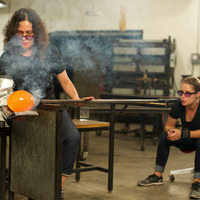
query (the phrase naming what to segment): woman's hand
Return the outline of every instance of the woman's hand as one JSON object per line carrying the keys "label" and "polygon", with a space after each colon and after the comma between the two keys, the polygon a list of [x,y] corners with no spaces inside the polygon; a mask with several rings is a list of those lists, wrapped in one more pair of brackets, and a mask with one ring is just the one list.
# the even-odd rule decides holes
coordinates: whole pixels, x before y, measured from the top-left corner
{"label": "woman's hand", "polygon": [[181,130],[177,129],[169,129],[167,132],[167,139],[171,141],[175,141],[181,139]]}
{"label": "woman's hand", "polygon": [[80,99],[86,101],[82,103],[76,103],[77,106],[82,106],[86,105],[88,101],[95,100],[95,98],[91,96],[92,97],[84,97]]}

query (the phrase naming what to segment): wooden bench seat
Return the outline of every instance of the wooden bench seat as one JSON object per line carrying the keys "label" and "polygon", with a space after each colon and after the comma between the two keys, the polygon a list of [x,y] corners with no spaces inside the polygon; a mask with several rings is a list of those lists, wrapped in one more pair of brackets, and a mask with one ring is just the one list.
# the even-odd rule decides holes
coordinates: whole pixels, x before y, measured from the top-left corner
{"label": "wooden bench seat", "polygon": [[108,128],[109,126],[109,122],[105,122],[93,120],[87,120],[77,119],[73,119],[73,121],[75,125],[79,130],[96,128],[96,129],[100,128],[100,129],[105,127]]}

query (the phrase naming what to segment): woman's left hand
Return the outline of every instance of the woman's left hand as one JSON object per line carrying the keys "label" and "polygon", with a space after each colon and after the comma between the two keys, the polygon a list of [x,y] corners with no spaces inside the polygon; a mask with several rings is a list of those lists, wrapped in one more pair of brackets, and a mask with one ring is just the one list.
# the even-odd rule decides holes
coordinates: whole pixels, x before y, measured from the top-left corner
{"label": "woman's left hand", "polygon": [[175,141],[181,139],[181,130],[177,129],[170,129],[167,133],[167,139],[171,141]]}
{"label": "woman's left hand", "polygon": [[95,100],[95,98],[91,96],[92,97],[84,97],[80,99],[86,101],[82,103],[76,103],[77,106],[83,106],[87,104],[89,102],[87,101]]}

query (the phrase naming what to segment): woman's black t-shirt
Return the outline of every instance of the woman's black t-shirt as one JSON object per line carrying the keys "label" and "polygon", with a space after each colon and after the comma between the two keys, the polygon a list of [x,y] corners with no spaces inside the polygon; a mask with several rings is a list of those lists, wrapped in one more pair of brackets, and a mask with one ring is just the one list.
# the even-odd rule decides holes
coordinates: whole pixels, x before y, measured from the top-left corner
{"label": "woman's black t-shirt", "polygon": [[0,75],[7,75],[11,77],[14,81],[15,87],[14,85],[14,90],[25,90],[30,92],[34,97],[39,99],[44,98],[50,99],[55,98],[54,92],[53,77],[59,74],[65,70],[66,66],[60,54],[55,46],[49,45],[46,49],[44,59],[42,60],[33,55],[34,56],[26,57],[15,53],[10,50],[5,51],[2,55],[0,59]]}
{"label": "woman's black t-shirt", "polygon": [[175,119],[176,119],[180,118],[182,123],[182,126],[187,128],[191,130],[196,130],[200,129],[200,108],[199,104],[195,115],[193,119],[191,120],[193,121],[187,122],[186,119],[186,110],[185,106],[182,105],[180,99],[176,101],[172,107],[169,116]]}

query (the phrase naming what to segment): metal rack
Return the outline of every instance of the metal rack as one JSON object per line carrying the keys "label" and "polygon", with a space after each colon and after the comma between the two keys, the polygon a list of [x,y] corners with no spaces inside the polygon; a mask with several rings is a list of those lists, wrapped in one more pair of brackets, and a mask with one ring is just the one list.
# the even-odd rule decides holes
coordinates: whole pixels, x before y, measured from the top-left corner
{"label": "metal rack", "polygon": [[[103,90],[103,82],[104,77],[105,69],[109,70],[112,66],[113,54],[113,44],[121,40],[130,40],[128,41],[142,40],[143,36],[143,30],[128,30],[123,32],[115,30],[110,30],[108,31],[104,30],[98,31],[58,31],[50,33],[50,39],[51,43],[57,47],[64,59],[67,65],[67,71],[69,76],[74,83],[76,87],[79,91],[80,96],[85,95],[83,96],[91,95],[91,94],[87,94],[88,91],[92,92],[93,96],[98,97]],[[55,81],[55,85],[60,89],[57,89],[56,93],[63,91]],[[80,82],[83,78],[83,83]],[[80,77],[76,79],[77,75]],[[95,86],[96,85],[96,89],[93,89]],[[78,82],[75,81],[78,79]]]}
{"label": "metal rack", "polygon": [[[174,68],[170,66],[170,54],[175,51],[174,39],[172,43],[170,36],[168,39],[158,40],[143,40],[143,30],[128,30],[123,32],[114,30],[106,31],[104,30],[100,31],[58,31],[50,33],[50,37],[51,43],[55,45],[59,50],[67,64],[67,72],[73,82],[74,80],[74,74],[81,74],[78,79],[78,83],[75,83],[81,94],[87,95],[87,91],[99,92],[98,97],[103,93],[123,95],[138,96],[148,95],[149,96],[169,96],[171,88],[173,90],[174,78]],[[95,90],[91,90],[94,85],[94,80],[97,81]],[[84,84],[81,83],[81,76],[84,76],[83,80]]]}
{"label": "metal rack", "polygon": [[121,40],[112,43],[112,64],[106,66],[106,69],[103,88],[105,93],[123,95],[128,95],[133,96],[137,95],[144,96],[142,95],[155,96],[169,96],[170,92],[170,89],[173,89],[174,80],[173,76],[174,68],[170,67],[170,55],[175,49],[171,48],[173,47],[170,37],[161,41],[154,41],[137,40],[133,41],[127,40]]}

